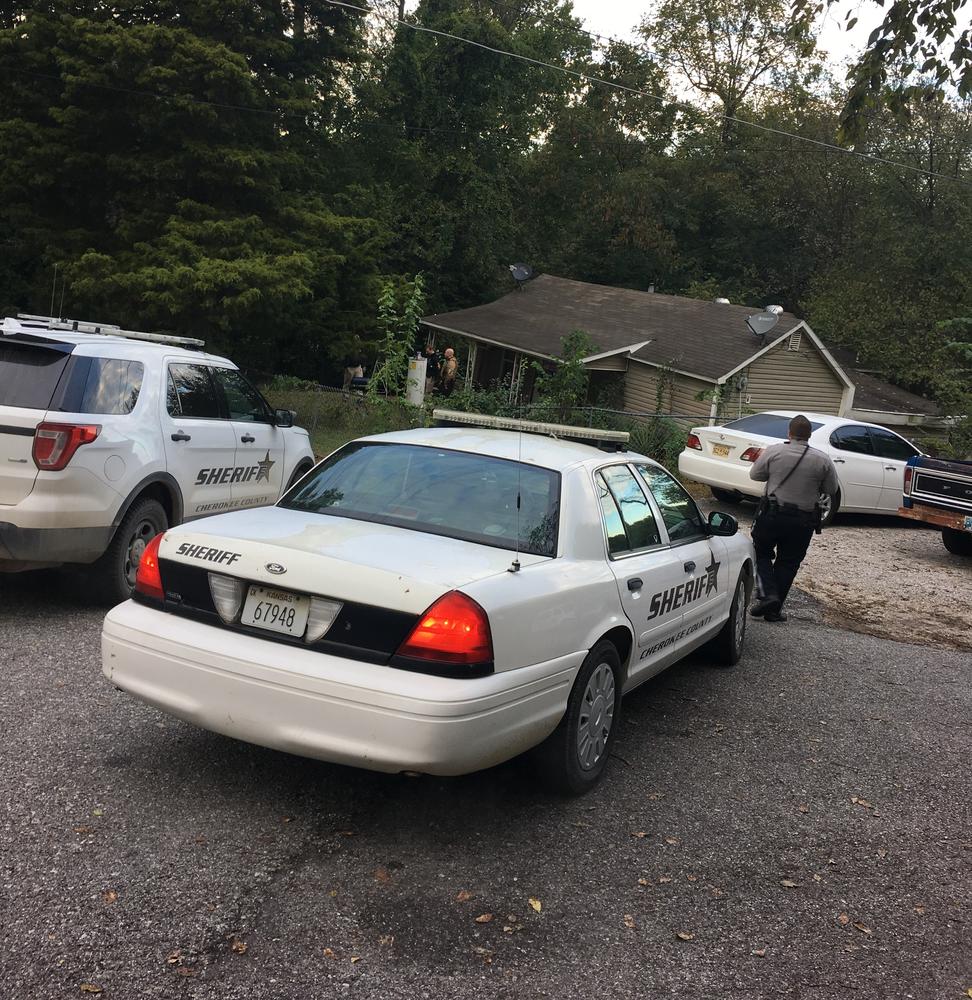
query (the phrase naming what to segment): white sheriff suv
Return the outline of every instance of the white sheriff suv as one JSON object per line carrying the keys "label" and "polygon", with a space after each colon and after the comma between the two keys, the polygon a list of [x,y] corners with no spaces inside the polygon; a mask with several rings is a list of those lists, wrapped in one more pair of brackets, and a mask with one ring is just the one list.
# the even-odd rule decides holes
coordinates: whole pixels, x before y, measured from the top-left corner
{"label": "white sheriff suv", "polygon": [[0,333],[0,573],[63,564],[84,564],[99,597],[116,602],[129,596],[145,545],[166,527],[224,510],[273,504],[285,488],[311,468],[314,460],[307,433],[294,425],[291,411],[273,410],[229,360],[200,352],[202,342],[123,330],[115,327],[23,315],[4,319]]}
{"label": "white sheriff suv", "polygon": [[[615,737],[621,696],[704,643],[717,663],[735,664],[742,653],[754,561],[752,547],[731,516],[717,512],[704,519],[692,498],[664,468],[644,456],[617,450],[628,435],[437,411],[439,426],[356,439],[329,456],[272,507],[226,514],[170,530],[152,540],[139,565],[133,598],[108,613],[103,628],[103,672],[112,684],[177,717],[222,734],[297,754],[382,771],[455,775],[483,769],[534,748],[548,780],[571,794],[583,792],[600,778]],[[570,437],[614,444],[611,453]]]}

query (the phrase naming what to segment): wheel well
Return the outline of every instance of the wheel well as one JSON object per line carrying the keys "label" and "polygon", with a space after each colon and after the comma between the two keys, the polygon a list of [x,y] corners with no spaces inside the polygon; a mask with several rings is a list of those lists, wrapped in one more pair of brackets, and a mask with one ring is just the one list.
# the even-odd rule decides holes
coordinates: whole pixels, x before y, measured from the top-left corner
{"label": "wheel well", "polygon": [[617,626],[609,631],[597,641],[610,641],[617,650],[625,676],[627,676],[630,657],[633,645],[633,638],[631,632],[623,626]]}
{"label": "wheel well", "polygon": [[181,499],[165,481],[156,480],[145,484],[134,493],[117,516],[119,523],[131,508],[142,499],[149,499],[156,500],[164,509],[168,523],[170,527],[180,522],[183,515]]}
{"label": "wheel well", "polygon": [[751,559],[746,559],[740,572],[745,579],[747,605],[752,593],[755,581],[754,576],[754,567]]}

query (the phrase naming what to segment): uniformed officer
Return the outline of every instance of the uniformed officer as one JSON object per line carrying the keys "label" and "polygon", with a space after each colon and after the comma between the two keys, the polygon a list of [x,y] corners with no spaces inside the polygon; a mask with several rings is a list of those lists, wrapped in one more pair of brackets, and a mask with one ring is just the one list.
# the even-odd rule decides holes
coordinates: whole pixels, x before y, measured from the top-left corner
{"label": "uniformed officer", "polygon": [[765,449],[749,471],[751,479],[767,484],[753,527],[752,537],[756,553],[756,599],[750,610],[751,615],[770,621],[786,621],[781,609],[820,520],[819,498],[821,494],[835,496],[838,486],[836,470],[830,458],[823,452],[810,446],[811,423],[804,415],[798,415],[789,422],[789,441]]}

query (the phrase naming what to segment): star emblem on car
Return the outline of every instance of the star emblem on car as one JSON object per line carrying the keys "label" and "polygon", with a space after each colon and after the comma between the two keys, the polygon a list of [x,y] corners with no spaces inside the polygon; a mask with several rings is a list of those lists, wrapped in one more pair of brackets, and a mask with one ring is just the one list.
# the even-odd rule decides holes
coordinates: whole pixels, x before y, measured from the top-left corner
{"label": "star emblem on car", "polygon": [[704,568],[706,575],[706,597],[713,591],[717,591],[718,587],[718,573],[721,563],[715,561],[714,554],[712,554],[709,565]]}
{"label": "star emblem on car", "polygon": [[275,462],[269,458],[269,451],[267,451],[264,459],[257,462],[258,470],[255,481],[259,482],[262,480],[270,481],[270,471]]}

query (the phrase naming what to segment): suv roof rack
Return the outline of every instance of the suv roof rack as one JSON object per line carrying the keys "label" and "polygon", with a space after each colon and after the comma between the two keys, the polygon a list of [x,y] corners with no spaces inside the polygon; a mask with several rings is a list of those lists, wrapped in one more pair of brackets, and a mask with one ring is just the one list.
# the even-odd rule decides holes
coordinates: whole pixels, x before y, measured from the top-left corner
{"label": "suv roof rack", "polygon": [[54,332],[73,332],[104,335],[184,347],[202,348],[206,345],[203,340],[164,334],[130,330],[126,330],[115,324],[111,324],[18,313],[16,318],[23,331],[45,329]]}
{"label": "suv roof rack", "polygon": [[546,423],[535,421],[440,409],[435,409],[432,415],[434,423],[439,426],[472,426],[490,429],[517,431],[588,444],[606,451],[624,451],[630,440],[629,432]]}

